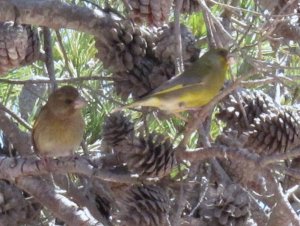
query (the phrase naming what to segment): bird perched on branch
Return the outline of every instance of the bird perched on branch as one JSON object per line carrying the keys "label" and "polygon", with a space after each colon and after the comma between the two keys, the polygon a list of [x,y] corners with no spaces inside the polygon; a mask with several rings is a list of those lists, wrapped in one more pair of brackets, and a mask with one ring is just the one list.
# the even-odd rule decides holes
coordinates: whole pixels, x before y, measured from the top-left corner
{"label": "bird perched on branch", "polygon": [[123,107],[115,109],[115,111],[121,110],[125,108],[133,108],[143,106],[156,107],[170,113],[177,113],[183,111],[200,107],[207,104],[214,97],[215,97],[223,85],[228,67],[228,51],[224,49],[219,48],[217,49],[212,49],[207,52],[182,73],[170,79],[154,90],[151,93],[137,101]]}
{"label": "bird perched on branch", "polygon": [[52,93],[49,97],[47,102],[38,115],[33,127],[32,137],[34,148],[37,154],[46,157],[55,157],[72,155],[79,146],[82,140],[84,131],[84,121],[80,110],[86,105],[86,101],[83,99],[75,88],[71,86],[63,86]]}

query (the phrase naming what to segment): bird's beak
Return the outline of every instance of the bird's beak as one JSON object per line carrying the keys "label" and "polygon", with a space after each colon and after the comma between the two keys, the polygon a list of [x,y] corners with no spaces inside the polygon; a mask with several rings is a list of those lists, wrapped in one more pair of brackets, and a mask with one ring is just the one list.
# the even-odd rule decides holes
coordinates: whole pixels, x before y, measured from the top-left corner
{"label": "bird's beak", "polygon": [[73,103],[74,109],[80,109],[86,106],[87,105],[87,101],[83,98],[82,97],[78,97]]}

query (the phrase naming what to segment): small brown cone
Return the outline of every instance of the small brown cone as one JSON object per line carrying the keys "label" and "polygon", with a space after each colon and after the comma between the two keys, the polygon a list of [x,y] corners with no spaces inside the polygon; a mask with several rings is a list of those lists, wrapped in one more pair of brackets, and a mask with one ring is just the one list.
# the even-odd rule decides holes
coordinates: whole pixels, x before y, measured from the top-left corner
{"label": "small brown cone", "polygon": [[170,208],[170,204],[169,199],[165,191],[161,188],[157,186],[153,185],[142,185],[140,186],[133,186],[128,190],[123,199],[120,203],[120,210],[114,218],[116,225],[127,226],[137,225],[142,226],[168,226],[168,215]]}
{"label": "small brown cone", "polygon": [[25,59],[20,63],[23,65],[29,65],[36,61],[40,59],[40,42],[38,34],[37,29],[27,25],[24,25],[25,29],[26,27],[28,37],[27,38],[27,46]]}
{"label": "small brown cone", "polygon": [[126,161],[128,168],[131,172],[135,173],[143,177],[162,177],[170,173],[171,170],[175,164],[175,159],[174,150],[170,141],[170,140],[161,135],[151,135],[146,139],[142,138],[136,141],[133,145],[133,149],[127,153],[126,157]]}

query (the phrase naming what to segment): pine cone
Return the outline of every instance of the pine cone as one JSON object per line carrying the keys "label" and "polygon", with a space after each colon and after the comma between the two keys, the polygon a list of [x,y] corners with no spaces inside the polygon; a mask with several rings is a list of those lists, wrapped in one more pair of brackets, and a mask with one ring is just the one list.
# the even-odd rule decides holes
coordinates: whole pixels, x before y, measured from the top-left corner
{"label": "pine cone", "polygon": [[[223,121],[227,122],[227,128],[231,128],[238,131],[241,133],[244,131],[249,129],[249,125],[253,123],[255,118],[259,117],[261,113],[266,113],[269,111],[277,110],[275,104],[271,98],[263,92],[259,91],[242,90],[235,95],[231,94],[226,98],[224,100],[220,105],[220,112],[215,116]],[[244,118],[243,109],[247,118],[247,119]],[[246,120],[249,124],[247,126]]]}
{"label": "pine cone", "polygon": [[298,113],[297,113],[291,109],[286,109],[282,108],[276,112],[266,113],[262,113],[259,117],[255,118],[253,123],[250,127],[250,130],[244,133],[248,136],[248,141],[244,146],[255,151],[256,153],[264,155],[270,155],[274,153],[284,152],[300,143],[300,119]]}
{"label": "pine cone", "polygon": [[147,44],[145,39],[143,37],[140,29],[136,27],[129,21],[124,21],[122,22],[116,22],[110,29],[107,34],[106,43],[98,39],[95,44],[98,51],[97,55],[103,63],[105,67],[110,67],[115,72],[122,72],[132,70],[136,64],[139,64],[141,60],[146,53]]}
{"label": "pine cone", "polygon": [[133,11],[131,17],[135,22],[140,22],[145,21],[150,25],[160,26],[162,24],[167,21],[170,13],[170,10],[172,2],[171,0],[129,0],[128,2],[130,6],[131,6]]}
{"label": "pine cone", "polygon": [[95,198],[96,206],[97,208],[102,215],[103,216],[108,219],[109,219],[110,215],[111,207],[111,205],[109,201],[106,197],[98,195],[97,194]]}
{"label": "pine cone", "polygon": [[131,172],[139,174],[140,176],[151,177],[162,177],[169,173],[175,164],[175,159],[174,150],[170,141],[170,140],[161,135],[155,135],[151,134],[145,141],[144,137],[137,141],[132,150],[127,154],[126,158],[127,166]]}
{"label": "pine cone", "polygon": [[103,126],[103,132],[102,136],[103,138],[102,143],[103,141],[103,146],[107,148],[104,149],[113,149],[113,151],[117,153],[121,152],[125,152],[125,153],[131,150],[131,144],[133,137],[133,128],[134,130],[133,123],[121,112],[117,112],[110,115],[106,119]]}
{"label": "pine cone", "polygon": [[21,62],[21,65],[29,65],[36,61],[40,58],[40,42],[38,34],[37,29],[27,25],[24,25],[25,29],[26,27],[28,37],[27,42],[27,46],[25,59]]}
{"label": "pine cone", "polygon": [[25,199],[24,194],[16,187],[3,180],[0,180],[0,225],[19,225],[26,224],[30,225],[35,218],[39,216],[39,211],[41,208],[40,204],[35,203],[31,203]]}
{"label": "pine cone", "polygon": [[199,12],[201,9],[200,5],[198,0],[184,0],[182,4],[181,13],[191,14],[195,12]]}
{"label": "pine cone", "polygon": [[170,207],[169,199],[165,191],[161,188],[157,186],[153,185],[144,185],[142,186],[134,186],[130,188],[120,204],[120,211],[116,216],[116,220],[118,221],[117,225],[126,226],[138,225],[141,226],[166,226],[168,219],[168,214]]}
{"label": "pine cone", "polygon": [[[175,62],[175,58],[177,55],[175,45],[176,45],[175,26],[174,22],[172,22],[168,25],[166,25],[158,29],[157,34],[156,46],[154,49],[155,56],[161,61],[165,61],[168,60],[171,62]],[[181,23],[180,28],[180,29],[182,40],[181,39],[182,45],[182,56],[184,61],[188,60],[193,61],[199,58],[200,49],[199,51],[199,49],[195,47],[195,38],[191,32],[189,31],[187,27],[182,24]]]}
{"label": "pine cone", "polygon": [[116,73],[113,75],[114,83],[115,90],[117,94],[121,96],[123,100],[127,100],[128,97],[131,93],[135,99],[149,92],[153,89],[149,78],[149,74],[150,74],[154,66],[155,68],[155,63],[153,60],[149,60],[145,58],[141,60],[140,64],[136,65],[135,66],[130,72],[122,72]]}
{"label": "pine cone", "polygon": [[[256,169],[257,166],[251,162],[245,161],[237,161],[234,159],[227,158],[229,159],[218,159],[218,160],[228,175],[230,176],[231,180],[244,186],[250,187],[256,191],[260,193],[264,189],[261,185],[263,184],[263,178],[261,174]],[[219,135],[216,139],[216,143],[230,147],[236,147],[238,151],[242,154],[246,154],[243,149],[247,141],[247,136],[244,134],[240,134],[236,131],[226,131]],[[247,152],[252,155],[254,153]],[[260,155],[256,155],[257,159]]]}
{"label": "pine cone", "polygon": [[6,22],[1,22],[0,25],[0,75],[5,73],[22,65],[29,64],[38,59],[39,51],[39,40],[36,31],[32,30],[30,26],[26,25],[18,25],[11,21]]}
{"label": "pine cone", "polygon": [[215,226],[223,225],[230,226],[239,226],[244,225],[247,221],[249,217],[250,201],[248,194],[244,191],[242,189],[239,185],[235,184],[231,184],[225,187],[220,184],[217,189],[211,187],[209,188],[207,200],[202,203],[200,207],[200,216],[202,217],[207,221],[208,225]]}
{"label": "pine cone", "polygon": [[[113,75],[115,91],[123,100],[127,100],[128,96],[132,93],[133,98],[136,99],[148,93],[175,75],[174,56],[176,56],[174,51],[175,39],[173,34],[174,30],[174,25],[172,22],[169,26],[165,26],[157,31],[153,31],[151,33],[144,36],[147,41],[147,44],[152,43],[150,44],[157,47],[151,48],[147,48],[147,52],[149,56],[142,59],[139,64],[135,64],[133,69],[129,71],[124,71],[116,73]],[[195,39],[189,31],[182,24],[181,28],[183,49],[183,56],[185,61],[191,62],[198,58],[200,50],[195,48]],[[163,63],[158,65],[157,63],[157,59],[153,59],[153,54]],[[155,53],[151,53],[153,49]]]}

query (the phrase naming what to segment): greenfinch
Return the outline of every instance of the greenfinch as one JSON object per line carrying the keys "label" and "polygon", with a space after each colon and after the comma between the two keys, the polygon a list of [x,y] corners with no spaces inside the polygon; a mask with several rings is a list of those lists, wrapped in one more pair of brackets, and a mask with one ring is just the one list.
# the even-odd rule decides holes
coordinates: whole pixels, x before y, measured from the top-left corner
{"label": "greenfinch", "polygon": [[55,91],[50,95],[46,104],[42,108],[38,115],[33,127],[32,138],[34,149],[38,155],[45,157],[55,157],[72,155],[79,146],[83,138],[84,128],[84,121],[80,110],[86,105],[86,101],[82,98],[74,87],[70,86],[63,86]]}
{"label": "greenfinch", "polygon": [[176,113],[191,109],[197,108],[207,104],[214,97],[215,97],[223,85],[228,67],[228,51],[224,49],[219,48],[217,49],[212,49],[207,52],[182,73],[167,81],[157,88],[152,91],[151,93],[137,101],[116,110],[119,110],[125,108],[133,108],[143,106],[156,107],[170,113]]}

